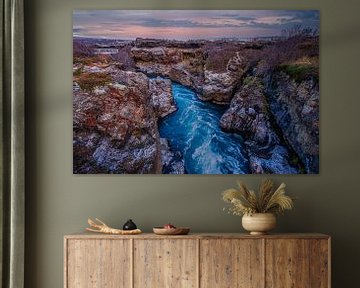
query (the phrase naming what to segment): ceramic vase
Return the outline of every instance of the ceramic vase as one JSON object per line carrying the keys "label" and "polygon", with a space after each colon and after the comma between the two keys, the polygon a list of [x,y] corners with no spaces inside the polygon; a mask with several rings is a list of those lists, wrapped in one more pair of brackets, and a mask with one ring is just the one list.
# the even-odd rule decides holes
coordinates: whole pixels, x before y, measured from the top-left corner
{"label": "ceramic vase", "polygon": [[262,235],[275,228],[276,224],[276,218],[274,214],[270,213],[254,213],[256,214],[248,215],[243,215],[242,220],[242,225],[245,230],[249,231],[251,235]]}

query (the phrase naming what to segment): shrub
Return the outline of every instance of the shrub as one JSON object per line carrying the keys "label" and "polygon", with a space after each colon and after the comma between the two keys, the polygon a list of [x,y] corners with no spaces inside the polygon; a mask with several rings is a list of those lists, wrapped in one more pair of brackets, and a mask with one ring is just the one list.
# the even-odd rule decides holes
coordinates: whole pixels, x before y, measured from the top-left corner
{"label": "shrub", "polygon": [[[281,67],[296,77],[301,75],[306,76],[310,71],[313,75],[318,72],[319,44],[319,38],[315,29],[307,28],[303,28],[300,26],[296,26],[285,33],[287,37],[270,44],[266,47],[258,54],[259,60],[261,59],[263,63],[262,67],[265,67],[269,70],[275,70]],[[308,63],[294,63],[300,61],[297,59],[312,59],[311,65]],[[289,64],[293,63],[296,67],[290,67],[286,67]]]}
{"label": "shrub", "polygon": [[105,73],[89,73],[85,72],[76,77],[74,77],[74,81],[76,81],[79,85],[82,90],[87,91],[91,91],[96,87],[100,86],[104,86],[112,81],[112,77],[109,75]]}
{"label": "shrub", "polygon": [[95,55],[91,56],[74,56],[73,62],[75,63],[73,64],[91,65],[95,63],[99,63],[108,64],[112,62],[111,57],[108,55]]}
{"label": "shrub", "polygon": [[236,55],[236,52],[240,50],[238,46],[231,42],[226,43],[211,43],[207,44],[203,47],[204,53],[206,56],[205,65],[206,69],[216,72],[220,73],[226,71],[226,67],[229,60]]}
{"label": "shrub", "polygon": [[305,57],[302,58],[292,63],[285,63],[279,66],[280,70],[283,71],[296,81],[300,82],[301,81],[311,78],[311,77],[318,81],[319,75],[318,66],[318,62],[316,59],[312,59]]}

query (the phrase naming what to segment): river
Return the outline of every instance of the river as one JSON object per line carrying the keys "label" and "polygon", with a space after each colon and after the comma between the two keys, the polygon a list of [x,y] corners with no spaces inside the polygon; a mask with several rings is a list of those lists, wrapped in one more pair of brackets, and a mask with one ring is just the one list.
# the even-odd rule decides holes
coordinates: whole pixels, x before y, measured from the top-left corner
{"label": "river", "polygon": [[169,142],[171,150],[178,151],[182,153],[185,164],[186,173],[191,174],[249,174],[249,164],[247,159],[242,137],[236,134],[228,133],[222,131],[219,125],[219,121],[226,109],[226,107],[207,102],[200,100],[193,91],[180,84],[172,83],[172,89],[178,110],[161,120],[159,130],[162,138],[167,138]]}

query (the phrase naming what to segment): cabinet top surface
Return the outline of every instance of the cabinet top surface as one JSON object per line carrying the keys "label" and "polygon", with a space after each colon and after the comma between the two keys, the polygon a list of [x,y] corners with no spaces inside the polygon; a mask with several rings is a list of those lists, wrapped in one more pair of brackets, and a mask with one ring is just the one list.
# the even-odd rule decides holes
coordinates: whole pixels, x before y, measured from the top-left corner
{"label": "cabinet top surface", "polygon": [[328,235],[317,233],[297,233],[275,234],[257,235],[253,235],[242,233],[190,233],[187,235],[157,235],[153,233],[144,233],[136,235],[113,235],[97,233],[89,233],[86,232],[82,233],[70,234],[63,237],[66,239],[165,239],[163,238],[170,239],[172,238],[177,239],[218,239],[310,239],[328,239],[331,237]]}

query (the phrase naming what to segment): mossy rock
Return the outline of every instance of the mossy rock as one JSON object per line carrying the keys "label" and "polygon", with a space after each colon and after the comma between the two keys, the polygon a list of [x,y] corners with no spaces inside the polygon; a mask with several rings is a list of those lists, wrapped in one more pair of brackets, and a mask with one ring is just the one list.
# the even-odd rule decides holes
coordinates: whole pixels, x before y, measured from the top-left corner
{"label": "mossy rock", "polygon": [[306,80],[310,78],[314,78],[317,82],[319,79],[319,74],[318,67],[312,64],[299,64],[296,63],[292,64],[286,64],[280,65],[280,70],[283,71],[296,81],[299,82]]}
{"label": "mossy rock", "polygon": [[108,74],[104,73],[82,73],[76,77],[76,81],[79,85],[82,90],[87,91],[92,91],[95,87],[104,86],[112,81],[112,77]]}
{"label": "mossy rock", "polygon": [[264,89],[263,83],[262,82],[258,77],[254,76],[247,76],[243,81],[243,85],[246,86],[251,86],[255,88],[262,89]]}

